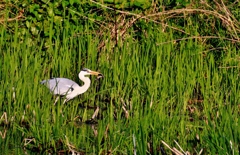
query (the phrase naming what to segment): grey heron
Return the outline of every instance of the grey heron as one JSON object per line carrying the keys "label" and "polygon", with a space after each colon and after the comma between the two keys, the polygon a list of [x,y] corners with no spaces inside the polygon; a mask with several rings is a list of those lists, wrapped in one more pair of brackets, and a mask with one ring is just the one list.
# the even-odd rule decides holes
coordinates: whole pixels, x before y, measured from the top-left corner
{"label": "grey heron", "polygon": [[81,80],[85,83],[81,86],[80,86],[75,82],[69,79],[65,78],[53,78],[46,80],[41,81],[41,84],[43,84],[47,86],[54,95],[58,95],[58,96],[55,101],[54,104],[55,105],[59,98],[59,96],[65,96],[65,98],[63,104],[68,101],[81,94],[82,94],[87,91],[90,86],[91,82],[90,78],[85,76],[88,75],[95,75],[99,78],[104,76],[101,73],[94,71],[89,70],[91,69],[83,68],[78,75],[80,80]]}

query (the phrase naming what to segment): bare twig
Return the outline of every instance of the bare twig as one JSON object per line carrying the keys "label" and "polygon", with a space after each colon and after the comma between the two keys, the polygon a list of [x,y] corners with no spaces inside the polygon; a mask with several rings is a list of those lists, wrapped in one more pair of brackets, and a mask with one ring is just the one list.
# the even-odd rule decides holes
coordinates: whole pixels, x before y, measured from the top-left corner
{"label": "bare twig", "polygon": [[105,137],[106,139],[108,135],[108,133],[107,135],[109,128],[109,123],[106,128],[104,133]]}
{"label": "bare twig", "polygon": [[153,95],[151,97],[150,108],[151,110],[153,103]]}
{"label": "bare twig", "polygon": [[25,138],[24,141],[24,146],[27,146],[29,143],[34,142],[35,143],[36,142],[35,138]]}
{"label": "bare twig", "polygon": [[4,112],[0,119],[1,122],[2,120],[6,123],[4,124],[8,124],[7,114],[8,113]]}
{"label": "bare twig", "polygon": [[21,10],[17,16],[13,18],[9,18],[5,19],[3,16],[0,20],[1,23],[6,21],[9,22],[18,20],[24,18],[23,14],[23,10],[22,12]]}
{"label": "bare twig", "polygon": [[74,155],[77,154],[75,155],[80,155],[81,153],[77,151],[76,152],[76,147],[70,144],[67,136],[65,134],[66,141],[66,145],[67,145],[70,152]]}
{"label": "bare twig", "polygon": [[178,155],[185,155],[183,154],[178,150],[175,148],[171,148],[167,143],[162,140],[161,141],[162,143],[175,154]]}
{"label": "bare twig", "polygon": [[98,133],[99,132],[95,129],[95,125],[91,125],[91,127],[94,133],[94,136],[97,137]]}
{"label": "bare twig", "polygon": [[128,120],[129,116],[129,113],[126,108],[126,104],[124,102],[122,98],[120,99],[123,105],[122,104],[122,109],[123,109],[125,113],[125,116]]}
{"label": "bare twig", "polygon": [[98,106],[91,118],[94,119],[98,114],[100,108]]}
{"label": "bare twig", "polygon": [[157,45],[161,45],[170,43],[184,40],[195,39],[221,39],[230,41],[235,42],[240,42],[240,40],[238,39],[227,38],[223,37],[213,36],[193,36],[189,37],[177,39],[170,41],[165,42],[157,43]]}
{"label": "bare twig", "polygon": [[174,141],[183,153],[186,154],[185,152],[177,142],[175,139]]}
{"label": "bare twig", "polygon": [[237,68],[240,66],[221,66],[219,67],[218,68],[226,69]]}
{"label": "bare twig", "polygon": [[0,131],[0,136],[3,138],[1,139],[5,139],[7,131],[7,129],[4,129],[4,132]]}
{"label": "bare twig", "polygon": [[134,151],[134,155],[138,155],[137,154],[136,141],[134,133],[133,135],[133,141]]}

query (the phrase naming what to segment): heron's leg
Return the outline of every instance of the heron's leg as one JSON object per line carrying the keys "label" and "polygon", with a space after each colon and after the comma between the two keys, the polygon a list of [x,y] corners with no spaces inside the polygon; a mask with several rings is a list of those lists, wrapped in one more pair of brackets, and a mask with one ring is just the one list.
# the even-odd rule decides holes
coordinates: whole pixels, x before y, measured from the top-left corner
{"label": "heron's leg", "polygon": [[65,98],[63,104],[64,104],[68,101],[67,97],[66,100]]}
{"label": "heron's leg", "polygon": [[58,100],[59,100],[59,96],[57,96],[57,98],[55,100],[54,104],[55,106]]}

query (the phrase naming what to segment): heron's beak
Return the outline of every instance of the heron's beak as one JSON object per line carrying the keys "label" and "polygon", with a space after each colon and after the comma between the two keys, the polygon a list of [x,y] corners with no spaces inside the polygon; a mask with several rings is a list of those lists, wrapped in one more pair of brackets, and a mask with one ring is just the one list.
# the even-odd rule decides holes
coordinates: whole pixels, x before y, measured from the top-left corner
{"label": "heron's beak", "polygon": [[101,73],[93,71],[88,72],[92,75],[95,75],[99,78],[103,77],[103,75]]}

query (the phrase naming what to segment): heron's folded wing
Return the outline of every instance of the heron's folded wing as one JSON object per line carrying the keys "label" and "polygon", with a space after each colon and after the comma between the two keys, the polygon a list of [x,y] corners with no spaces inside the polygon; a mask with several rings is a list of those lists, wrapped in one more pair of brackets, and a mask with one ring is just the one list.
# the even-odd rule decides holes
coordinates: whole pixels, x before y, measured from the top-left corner
{"label": "heron's folded wing", "polygon": [[48,80],[47,79],[46,83],[48,87],[53,93],[53,94],[58,95],[65,95],[71,93],[78,84],[75,82],[71,80],[64,78],[53,78]]}

